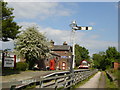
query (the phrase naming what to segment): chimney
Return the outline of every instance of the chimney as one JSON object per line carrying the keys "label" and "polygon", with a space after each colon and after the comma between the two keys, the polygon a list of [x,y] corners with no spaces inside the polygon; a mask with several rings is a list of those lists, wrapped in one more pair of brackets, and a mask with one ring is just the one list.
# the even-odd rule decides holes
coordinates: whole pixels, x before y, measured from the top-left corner
{"label": "chimney", "polygon": [[53,48],[54,45],[54,41],[52,40],[51,39],[50,43]]}
{"label": "chimney", "polygon": [[63,45],[67,45],[67,44],[66,40],[63,44]]}

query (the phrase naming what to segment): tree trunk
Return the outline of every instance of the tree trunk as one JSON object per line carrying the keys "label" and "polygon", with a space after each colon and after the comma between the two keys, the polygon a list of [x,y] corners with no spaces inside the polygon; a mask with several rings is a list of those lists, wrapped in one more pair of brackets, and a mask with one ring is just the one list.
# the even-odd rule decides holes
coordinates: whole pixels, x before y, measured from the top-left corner
{"label": "tree trunk", "polygon": [[45,72],[46,68],[45,64],[44,59],[42,59],[38,61],[38,68],[39,66],[40,70],[44,70]]}

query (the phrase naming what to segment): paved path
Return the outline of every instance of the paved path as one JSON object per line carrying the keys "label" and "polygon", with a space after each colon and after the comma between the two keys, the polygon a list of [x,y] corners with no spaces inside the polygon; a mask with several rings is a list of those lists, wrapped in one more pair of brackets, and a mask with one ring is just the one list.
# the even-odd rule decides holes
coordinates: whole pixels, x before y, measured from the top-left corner
{"label": "paved path", "polygon": [[0,76],[1,77],[2,77],[2,82],[6,82],[15,81],[20,81],[25,79],[34,78],[32,77],[43,76],[54,72],[56,71],[24,71],[26,72],[22,72],[19,74],[15,74],[6,76]]}
{"label": "paved path", "polygon": [[94,75],[96,76],[94,76],[87,82],[83,85],[78,88],[98,88],[99,83],[99,79],[101,75],[101,72],[99,72]]}
{"label": "paved path", "polygon": [[[5,76],[0,76],[1,79],[2,77],[2,82],[0,82],[0,86],[2,84],[2,89],[3,88],[9,88],[12,86],[10,85],[15,85],[16,83],[14,82],[19,82],[19,83],[23,80],[31,79],[36,78],[42,76],[44,76],[51,73],[56,72],[54,71],[27,71],[23,72],[19,73],[21,74],[16,74]],[[0,88],[1,88],[1,87],[0,87]]]}
{"label": "paved path", "polygon": [[97,88],[105,88],[106,83],[105,72],[102,72],[101,74],[101,78],[99,83],[99,87]]}

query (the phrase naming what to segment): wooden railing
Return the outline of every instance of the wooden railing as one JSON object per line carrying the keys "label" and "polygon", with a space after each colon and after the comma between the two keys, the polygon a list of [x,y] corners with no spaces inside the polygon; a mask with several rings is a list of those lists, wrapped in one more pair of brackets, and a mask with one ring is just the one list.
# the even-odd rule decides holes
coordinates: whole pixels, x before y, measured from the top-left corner
{"label": "wooden railing", "polygon": [[55,88],[55,89],[63,87],[63,88],[67,88],[71,87],[71,86],[76,84],[81,81],[83,81],[83,80],[88,78],[90,76],[94,74],[99,70],[96,69],[92,70],[88,70],[89,69],[85,70],[75,70],[74,73],[70,73],[69,71],[62,72],[58,72],[54,73],[41,77],[37,77],[33,79],[30,79],[21,81],[21,84],[15,85],[14,85],[10,88],[17,90],[15,89],[20,89],[24,88],[29,85],[33,83],[37,84],[36,85],[36,88]]}

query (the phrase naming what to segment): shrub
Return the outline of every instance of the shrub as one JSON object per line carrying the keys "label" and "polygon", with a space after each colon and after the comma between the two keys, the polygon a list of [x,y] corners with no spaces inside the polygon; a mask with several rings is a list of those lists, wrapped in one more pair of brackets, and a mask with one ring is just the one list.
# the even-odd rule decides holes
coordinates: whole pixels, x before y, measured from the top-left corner
{"label": "shrub", "polygon": [[119,65],[118,70],[120,70],[120,66]]}
{"label": "shrub", "polygon": [[18,62],[16,65],[16,70],[23,71],[27,70],[29,66],[27,63],[23,62]]}

